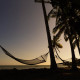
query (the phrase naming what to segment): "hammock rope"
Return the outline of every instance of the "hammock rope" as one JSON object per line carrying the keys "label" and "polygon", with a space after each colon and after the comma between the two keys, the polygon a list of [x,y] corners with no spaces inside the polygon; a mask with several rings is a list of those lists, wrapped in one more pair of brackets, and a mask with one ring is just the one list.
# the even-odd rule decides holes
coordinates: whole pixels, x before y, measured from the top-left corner
{"label": "hammock rope", "polygon": [[29,65],[34,65],[46,62],[47,61],[47,57],[49,52],[45,54],[40,56],[37,58],[30,60],[26,60],[17,58],[14,56],[1,46],[0,46],[4,53],[10,57],[21,63]]}

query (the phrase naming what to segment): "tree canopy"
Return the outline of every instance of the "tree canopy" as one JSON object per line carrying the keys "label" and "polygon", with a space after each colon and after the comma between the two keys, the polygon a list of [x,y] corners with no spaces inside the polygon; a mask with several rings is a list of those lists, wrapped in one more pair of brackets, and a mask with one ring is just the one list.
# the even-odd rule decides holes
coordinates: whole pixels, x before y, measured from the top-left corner
{"label": "tree canopy", "polygon": [[[58,19],[57,17],[58,22],[57,20],[57,25],[59,25],[59,26],[63,23],[61,23],[63,19],[63,21],[67,21],[70,27],[74,29],[76,33],[77,32],[80,36],[80,27],[79,29],[80,23],[80,5],[78,4],[77,6],[78,0],[77,1],[73,0],[75,1],[71,0],[51,0],[51,3],[53,7],[54,8],[58,9],[57,15]],[[79,2],[80,2],[80,1],[79,0]],[[54,9],[53,8],[53,10],[54,10]]]}

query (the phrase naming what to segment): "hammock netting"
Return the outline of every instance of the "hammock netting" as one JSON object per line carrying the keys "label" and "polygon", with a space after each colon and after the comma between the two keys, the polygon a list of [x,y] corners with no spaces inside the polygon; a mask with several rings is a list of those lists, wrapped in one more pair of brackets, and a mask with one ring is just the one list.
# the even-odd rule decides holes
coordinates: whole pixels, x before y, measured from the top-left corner
{"label": "hammock netting", "polygon": [[[47,61],[47,57],[49,52],[38,57],[34,59],[28,60],[20,59],[14,56],[1,46],[0,46],[4,53],[10,57],[21,63],[29,65],[34,65],[46,62]],[[56,51],[55,59],[58,60],[62,61],[62,63],[60,64],[67,65],[71,65],[72,61],[72,59],[70,58],[66,60],[64,60],[60,57],[58,53]],[[76,57],[76,61],[79,65],[80,62],[80,59],[77,59]]]}
{"label": "hammock netting", "polygon": [[[72,58],[69,58],[65,60],[62,59],[56,51],[56,56],[55,57],[61,61],[63,62],[59,64],[61,64],[69,66],[72,65]],[[80,65],[80,59],[76,58],[75,58],[77,65]]]}
{"label": "hammock netting", "polygon": [[1,46],[0,46],[4,53],[10,57],[21,63],[29,65],[33,65],[42,63],[46,62],[47,58],[49,52],[45,54],[40,56],[37,58],[30,60],[25,60],[14,57],[14,56]]}

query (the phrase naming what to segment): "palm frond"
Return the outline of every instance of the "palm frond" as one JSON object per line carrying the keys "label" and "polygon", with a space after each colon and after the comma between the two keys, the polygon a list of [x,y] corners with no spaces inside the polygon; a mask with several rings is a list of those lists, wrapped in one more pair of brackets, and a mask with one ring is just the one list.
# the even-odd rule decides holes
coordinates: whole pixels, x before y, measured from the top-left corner
{"label": "palm frond", "polygon": [[64,32],[64,40],[67,41],[68,41],[69,38],[66,30]]}
{"label": "palm frond", "polygon": [[61,51],[59,49],[56,45],[56,49],[59,53]]}
{"label": "palm frond", "polygon": [[53,36],[53,40],[52,41],[53,47],[55,47],[62,48],[63,46],[58,42],[56,41],[60,40],[55,37],[57,36]]}
{"label": "palm frond", "polygon": [[60,42],[61,40],[62,39],[57,39],[58,40],[55,42]]}
{"label": "palm frond", "polygon": [[77,45],[76,43],[77,43],[76,39],[73,43],[74,50]]}
{"label": "palm frond", "polygon": [[53,28],[53,32],[54,34],[60,29],[64,26],[63,22],[59,24]]}
{"label": "palm frond", "polygon": [[62,27],[56,35],[56,37],[58,40],[64,31],[65,27]]}
{"label": "palm frond", "polygon": [[62,44],[58,43],[55,44],[59,47],[57,48],[63,48]]}
{"label": "palm frond", "polygon": [[48,20],[51,18],[53,18],[57,16],[57,9],[54,8],[49,12],[47,18],[48,16]]}

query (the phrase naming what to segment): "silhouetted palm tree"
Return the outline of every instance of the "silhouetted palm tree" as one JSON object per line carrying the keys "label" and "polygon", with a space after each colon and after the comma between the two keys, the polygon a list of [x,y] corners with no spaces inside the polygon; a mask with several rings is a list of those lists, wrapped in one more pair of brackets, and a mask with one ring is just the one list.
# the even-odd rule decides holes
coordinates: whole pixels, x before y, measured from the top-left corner
{"label": "silhouetted palm tree", "polygon": [[50,68],[53,70],[56,70],[57,69],[57,65],[55,60],[54,53],[52,48],[52,44],[51,39],[49,27],[47,16],[45,7],[44,0],[42,0],[42,7],[44,16],[46,28],[47,35],[49,47],[50,55],[51,64]]}
{"label": "silhouetted palm tree", "polygon": [[47,0],[48,1],[44,0],[35,0],[35,2],[39,2],[42,3],[42,6],[44,17],[46,28],[47,35],[49,48],[50,55],[51,65],[50,66],[51,70],[56,70],[57,69],[57,65],[55,59],[53,50],[52,45],[50,33],[48,21],[46,11],[44,2],[45,3],[51,3],[51,1]]}
{"label": "silhouetted palm tree", "polygon": [[[72,36],[74,33],[74,32],[71,25],[70,24],[70,19],[71,21],[74,17],[74,10],[72,10],[71,5],[71,3],[69,2],[67,2],[67,0],[66,1],[66,4],[63,0],[64,3],[62,5],[62,2],[59,6],[59,3],[57,7],[57,5],[52,5],[55,7],[57,8],[55,9],[59,9],[58,10],[56,18],[57,16],[56,25],[56,26],[53,30],[54,34],[55,33],[57,32],[56,37],[59,38],[64,31],[64,37],[66,40],[68,37],[69,40],[71,48],[72,56],[72,69],[76,69],[77,67],[76,63],[75,58],[74,48],[72,43],[73,41]],[[51,0],[51,1],[52,1],[53,0]],[[60,1],[61,1],[62,0],[60,0]],[[56,4],[57,4],[57,3],[56,2]],[[64,7],[63,8],[63,6],[64,6]],[[53,11],[54,11],[54,10],[53,9]],[[67,37],[67,38],[66,38],[66,37]]]}
{"label": "silhouetted palm tree", "polygon": [[[51,2],[52,7],[54,8],[55,6],[59,7],[62,11],[63,12],[64,11],[66,15],[68,15],[69,18],[70,16],[74,18],[72,19],[76,20],[73,22],[72,20],[73,24],[70,24],[74,26],[72,26],[78,34],[79,36],[80,34],[80,27],[79,29],[80,23],[80,1],[78,0],[50,0]],[[66,14],[66,9],[68,12],[68,14]],[[65,15],[62,16],[65,17]],[[75,15],[75,13],[76,13],[76,14]]]}
{"label": "silhouetted palm tree", "polygon": [[[74,53],[74,47],[73,47],[73,43],[72,43],[73,42],[71,31],[68,27],[66,28],[66,25],[59,29],[58,29],[60,31],[56,34],[56,37],[58,37],[59,38],[64,31],[64,38],[67,41],[69,38],[70,46],[71,46],[71,52],[72,52],[72,67],[74,69],[76,68],[75,53]],[[56,28],[53,29],[53,32]],[[58,28],[58,27],[57,27]],[[68,29],[67,29],[68,28]]]}

